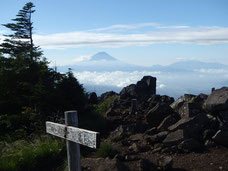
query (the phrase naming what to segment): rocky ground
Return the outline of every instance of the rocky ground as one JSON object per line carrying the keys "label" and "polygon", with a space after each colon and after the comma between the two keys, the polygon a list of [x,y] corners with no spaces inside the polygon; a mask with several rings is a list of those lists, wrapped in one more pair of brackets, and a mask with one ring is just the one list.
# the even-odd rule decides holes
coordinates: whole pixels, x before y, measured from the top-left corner
{"label": "rocky ground", "polygon": [[[224,122],[228,113],[228,88],[226,87],[217,90],[213,90],[210,95],[203,94],[195,95],[186,94],[175,101],[172,97],[156,95],[156,78],[148,76],[136,83],[124,88],[119,95],[113,92],[109,92],[96,99],[94,93],[91,97],[91,103],[101,103],[111,97],[115,97],[115,99],[110,105],[106,113],[108,124],[109,135],[101,140],[110,144],[118,151],[106,158],[92,158],[92,154],[90,158],[85,158],[82,162],[83,170],[168,170],[228,170],[228,127]],[[221,114],[222,118],[218,119],[217,114]]]}

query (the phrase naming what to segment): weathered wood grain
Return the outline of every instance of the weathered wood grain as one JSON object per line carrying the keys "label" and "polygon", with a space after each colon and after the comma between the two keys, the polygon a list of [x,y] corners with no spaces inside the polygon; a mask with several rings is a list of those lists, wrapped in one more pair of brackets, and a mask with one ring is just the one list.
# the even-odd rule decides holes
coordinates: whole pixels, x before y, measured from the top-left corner
{"label": "weathered wood grain", "polygon": [[100,143],[99,140],[99,133],[97,132],[87,130],[70,126],[68,126],[61,124],[56,123],[47,121],[46,124],[46,132],[50,134],[54,135],[58,137],[66,139],[70,141],[71,141],[93,148],[99,148]]}
{"label": "weathered wood grain", "polygon": [[[80,152],[80,146],[79,144],[72,141],[66,140],[67,150],[68,168],[69,171],[81,171]],[[67,126],[71,126],[78,127],[78,116],[77,111],[66,111],[65,114],[65,125]],[[67,134],[67,129],[66,132]]]}

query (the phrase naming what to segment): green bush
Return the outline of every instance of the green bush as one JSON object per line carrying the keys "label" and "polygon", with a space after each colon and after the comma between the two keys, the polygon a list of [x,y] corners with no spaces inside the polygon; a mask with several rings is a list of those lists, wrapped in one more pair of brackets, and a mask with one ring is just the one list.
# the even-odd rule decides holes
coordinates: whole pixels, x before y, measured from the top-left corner
{"label": "green bush", "polygon": [[43,170],[51,170],[56,167],[58,167],[59,166],[55,164],[63,163],[65,155],[65,143],[63,143],[63,141],[52,138],[48,136],[33,140],[35,141],[28,143],[30,142],[19,140],[21,141],[16,141],[3,149],[0,155],[0,170],[3,171],[19,171],[26,170],[30,171]]}
{"label": "green bush", "polygon": [[114,155],[118,153],[116,149],[110,144],[104,142],[104,144],[103,142],[98,150],[97,155],[100,157],[104,157],[102,158],[109,157],[114,158],[112,157],[116,156]]}
{"label": "green bush", "polygon": [[103,102],[95,106],[96,110],[95,108],[95,111],[103,115],[104,116],[106,111],[107,111],[112,103],[118,99],[118,97],[116,96],[114,97],[110,97],[108,98]]}

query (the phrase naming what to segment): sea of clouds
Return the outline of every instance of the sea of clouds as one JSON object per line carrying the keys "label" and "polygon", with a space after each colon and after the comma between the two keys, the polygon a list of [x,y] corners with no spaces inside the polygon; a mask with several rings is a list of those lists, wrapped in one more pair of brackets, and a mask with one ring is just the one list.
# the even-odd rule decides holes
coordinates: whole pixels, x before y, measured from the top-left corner
{"label": "sea of clouds", "polygon": [[204,93],[209,94],[212,87],[219,88],[226,85],[228,82],[228,71],[225,70],[202,69],[189,73],[173,73],[156,71],[156,72],[141,71],[127,72],[122,71],[106,72],[91,72],[87,71],[81,72],[74,72],[74,74],[81,84],[83,84],[87,91],[92,92],[90,91],[95,91],[99,95],[107,91],[113,90],[117,92],[121,91],[122,88],[135,83],[143,78],[143,76],[149,75],[157,78],[157,93],[163,95],[168,95],[177,98],[184,94],[195,94]]}

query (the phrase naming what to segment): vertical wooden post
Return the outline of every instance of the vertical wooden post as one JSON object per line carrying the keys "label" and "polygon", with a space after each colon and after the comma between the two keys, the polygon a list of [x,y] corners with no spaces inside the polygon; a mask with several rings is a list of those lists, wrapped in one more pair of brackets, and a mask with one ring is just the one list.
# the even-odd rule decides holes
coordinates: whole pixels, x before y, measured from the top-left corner
{"label": "vertical wooden post", "polygon": [[[77,143],[70,141],[67,140],[66,142],[67,146],[67,150],[68,166],[68,170],[71,171],[81,171],[80,154],[80,145]],[[65,123],[67,126],[71,126],[78,127],[78,118],[77,111],[66,111],[65,114]]]}

